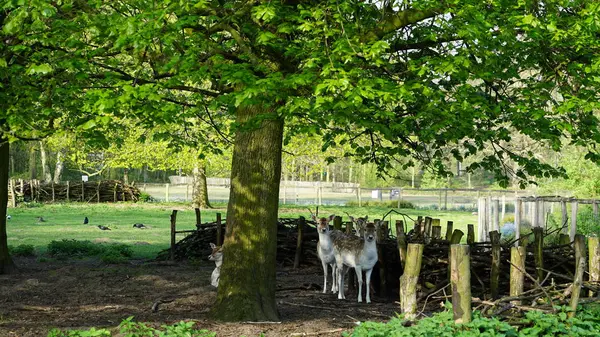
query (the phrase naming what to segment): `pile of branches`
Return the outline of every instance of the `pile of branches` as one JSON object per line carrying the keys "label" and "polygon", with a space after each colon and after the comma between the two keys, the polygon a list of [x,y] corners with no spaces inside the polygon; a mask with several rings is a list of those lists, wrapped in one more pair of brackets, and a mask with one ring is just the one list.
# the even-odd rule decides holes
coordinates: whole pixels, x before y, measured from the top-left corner
{"label": "pile of branches", "polygon": [[137,187],[125,184],[117,180],[103,180],[101,181],[79,182],[73,182],[56,184],[52,183],[34,183],[32,187],[31,182],[23,182],[22,189],[20,184],[15,185],[15,193],[25,201],[50,202],[74,201],[85,202],[107,202],[130,201],[138,201],[141,193]]}
{"label": "pile of branches", "polygon": [[[197,224],[197,230],[191,233],[181,240],[176,243],[174,253],[175,260],[187,260],[202,259],[207,260],[208,256],[211,252],[210,243],[217,243],[217,222]],[[298,219],[287,218],[278,220],[277,247],[277,262],[281,265],[293,265],[296,252],[298,233],[297,225]],[[318,257],[316,253],[318,237],[313,221],[306,221],[304,225],[303,236],[302,263],[310,264],[314,264],[318,263]],[[160,252],[157,257],[158,260],[166,260],[170,258],[170,248]],[[225,222],[223,219],[223,226],[222,233],[225,233]]]}

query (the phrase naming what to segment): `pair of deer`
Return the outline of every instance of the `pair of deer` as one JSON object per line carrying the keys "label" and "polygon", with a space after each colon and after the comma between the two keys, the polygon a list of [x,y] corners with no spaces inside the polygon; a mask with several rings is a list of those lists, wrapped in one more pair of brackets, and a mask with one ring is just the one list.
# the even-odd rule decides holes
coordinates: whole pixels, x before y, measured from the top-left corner
{"label": "pair of deer", "polygon": [[377,248],[376,245],[377,229],[381,224],[381,222],[371,223],[367,223],[367,217],[357,219],[350,217],[356,225],[358,233],[363,233],[362,238],[354,235],[344,233],[338,230],[330,230],[329,224],[336,216],[332,215],[327,218],[318,218],[312,213],[312,218],[316,223],[319,236],[319,242],[317,246],[318,255],[322,263],[324,274],[324,279],[323,294],[327,291],[328,265],[332,268],[332,293],[338,293],[338,299],[345,299],[344,290],[344,276],[350,268],[354,268],[358,279],[358,302],[362,302],[362,272],[365,271],[366,287],[366,302],[370,304],[370,279],[373,268],[378,260]]}

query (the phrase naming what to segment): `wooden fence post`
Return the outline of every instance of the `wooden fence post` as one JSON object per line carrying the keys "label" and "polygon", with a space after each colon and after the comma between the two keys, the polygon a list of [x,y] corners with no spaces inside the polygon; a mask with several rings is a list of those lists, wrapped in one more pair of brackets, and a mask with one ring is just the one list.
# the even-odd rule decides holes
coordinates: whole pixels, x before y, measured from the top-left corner
{"label": "wooden fence post", "polygon": [[490,282],[491,298],[495,300],[498,296],[498,292],[500,269],[500,252],[501,248],[500,244],[500,240],[501,234],[495,230],[489,233],[492,246],[492,252],[491,250],[492,260]]}
{"label": "wooden fence post", "polygon": [[432,219],[431,226],[431,237],[435,239],[440,239],[441,237],[441,220],[436,218],[434,219]]}
{"label": "wooden fence post", "polygon": [[467,244],[469,244],[469,245],[473,244],[475,240],[474,229],[474,225],[472,224],[468,224],[467,227]]}
{"label": "wooden fence post", "polygon": [[493,200],[492,209],[492,231],[499,231],[500,214],[499,211],[500,206],[500,202],[498,199],[494,199],[496,200]]}
{"label": "wooden fence post", "polygon": [[[381,225],[376,227],[377,229],[377,249],[379,266],[380,286],[380,293],[382,297],[387,296],[387,284],[385,256],[384,256],[382,243],[383,243],[386,235],[384,226]],[[376,224],[379,220],[375,220]]]}
{"label": "wooden fence post", "polygon": [[432,218],[430,217],[425,217],[425,223],[423,229],[424,229],[423,233],[424,239],[425,237],[425,242],[428,242],[429,238],[431,238],[431,232]]}
{"label": "wooden fence post", "polygon": [[100,191],[101,181],[98,181],[96,189],[97,195],[97,203],[100,203]]}
{"label": "wooden fence post", "polygon": [[168,202],[169,202],[169,188],[170,184],[168,183],[166,183],[165,186],[165,201]]}
{"label": "wooden fence post", "polygon": [[198,228],[201,224],[201,210],[199,208],[195,208],[196,225]]}
{"label": "wooden fence post", "polygon": [[577,234],[574,239],[574,245],[576,261],[575,262],[575,267],[576,267],[574,280],[572,288],[571,298],[570,302],[570,306],[572,310],[568,313],[568,317],[573,318],[575,314],[579,301],[585,268],[586,261],[585,242],[585,235]]}
{"label": "wooden fence post", "polygon": [[81,193],[82,191],[81,197],[81,201],[84,202],[85,202],[85,183],[83,180],[81,183]]}
{"label": "wooden fence post", "polygon": [[399,250],[399,255],[402,268],[403,267],[404,267],[406,263],[407,253],[407,246],[406,237],[405,233],[403,220],[396,220],[396,232],[397,246]]}
{"label": "wooden fence post", "polygon": [[294,263],[294,269],[298,269],[300,265],[301,261],[303,245],[303,230],[306,222],[304,217],[301,216],[297,221],[297,243],[295,256]]}
{"label": "wooden fence post", "polygon": [[357,188],[357,192],[358,206],[361,207],[362,207],[362,203],[361,192],[360,184],[358,184]]}
{"label": "wooden fence post", "polygon": [[171,243],[170,256],[171,260],[175,260],[175,255],[176,235],[176,224],[177,210],[173,210],[171,216],[170,215],[171,225]]}
{"label": "wooden fence post", "polygon": [[577,218],[578,202],[574,200],[571,204],[571,226],[569,234],[570,240],[571,242],[574,241],[576,233],[577,223]]}
{"label": "wooden fence post", "polygon": [[470,245],[452,244],[451,249],[450,259],[451,275],[452,303],[455,323],[459,324],[468,323],[471,321],[472,310],[471,301],[471,289],[470,256]]}
{"label": "wooden fence post", "polygon": [[522,209],[523,204],[521,200],[517,198],[514,205],[515,207],[514,223],[515,227],[515,246],[519,246],[520,236],[521,219],[522,213]]}
{"label": "wooden fence post", "polygon": [[544,269],[543,252],[543,245],[544,229],[541,227],[533,227],[534,239],[534,256],[536,268],[536,277],[538,282],[542,282],[544,278],[544,274],[543,267]]}
{"label": "wooden fence post", "polygon": [[16,193],[15,182],[12,178],[10,181],[9,179],[9,191],[12,196],[11,203],[11,207],[16,207],[16,201],[17,197]]}
{"label": "wooden fence post", "polygon": [[[589,261],[589,281],[596,283],[600,282],[600,241],[598,237],[588,237]],[[588,296],[593,297],[593,291],[590,291]]]}
{"label": "wooden fence post", "polygon": [[[520,246],[515,247],[511,247],[511,253],[510,284],[510,296],[513,297],[520,296],[523,291],[524,283],[524,276],[526,253],[526,247]],[[522,301],[518,300],[510,302],[516,305],[520,305]]]}
{"label": "wooden fence post", "polygon": [[[340,216],[335,216],[333,221],[333,225],[334,229],[339,230],[341,230],[342,226],[342,217]],[[377,221],[376,219],[375,221]]]}
{"label": "wooden fence post", "polygon": [[416,291],[419,276],[421,268],[422,257],[424,245],[422,244],[411,244],[413,243],[409,244],[408,243],[406,264],[404,268],[404,272],[400,278],[400,296],[401,310],[407,319],[411,319],[415,318],[417,302]]}
{"label": "wooden fence post", "polygon": [[561,229],[560,233],[568,235],[569,231],[567,211],[567,204],[565,200],[562,200],[561,203]]}
{"label": "wooden fence post", "polygon": [[449,242],[452,236],[453,228],[453,221],[447,221],[447,227],[445,235],[445,240]]}

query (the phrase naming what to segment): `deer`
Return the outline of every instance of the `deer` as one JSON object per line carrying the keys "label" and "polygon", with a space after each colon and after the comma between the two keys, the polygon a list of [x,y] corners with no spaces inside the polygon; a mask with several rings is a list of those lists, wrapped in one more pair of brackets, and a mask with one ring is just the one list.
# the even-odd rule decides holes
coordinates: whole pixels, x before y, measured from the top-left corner
{"label": "deer", "polygon": [[338,291],[337,287],[338,283],[336,278],[337,274],[335,257],[334,254],[332,241],[342,233],[337,230],[330,230],[329,224],[336,216],[332,214],[327,218],[323,217],[319,218],[311,212],[311,217],[317,226],[317,231],[319,236],[319,240],[317,246],[317,252],[322,264],[324,275],[323,293],[327,293],[328,266],[330,266],[332,270],[332,286],[331,290],[333,294]]}
{"label": "deer", "polygon": [[361,237],[360,229],[363,228],[364,228],[364,226],[368,221],[368,215],[364,216],[366,217],[361,217],[355,218],[349,214],[347,213],[346,213],[349,217],[352,222],[354,223],[355,227],[355,232],[356,236]]}
{"label": "deer", "polygon": [[364,233],[362,238],[352,235],[342,234],[333,240],[334,253],[337,267],[338,295],[338,299],[345,299],[344,290],[344,275],[347,268],[354,268],[358,279],[358,302],[362,303],[362,287],[363,281],[361,272],[365,271],[366,287],[366,303],[371,303],[370,296],[370,280],[372,271],[374,266],[378,260],[378,256],[376,244],[377,230],[381,225],[381,221],[377,221],[376,223],[365,223],[361,229]]}
{"label": "deer", "polygon": [[220,269],[222,264],[223,258],[223,254],[222,247],[220,246],[215,245],[214,243],[210,243],[210,248],[211,246],[212,251],[208,258],[210,261],[214,261],[216,266],[211,275],[211,285],[215,287],[218,287],[220,275]]}

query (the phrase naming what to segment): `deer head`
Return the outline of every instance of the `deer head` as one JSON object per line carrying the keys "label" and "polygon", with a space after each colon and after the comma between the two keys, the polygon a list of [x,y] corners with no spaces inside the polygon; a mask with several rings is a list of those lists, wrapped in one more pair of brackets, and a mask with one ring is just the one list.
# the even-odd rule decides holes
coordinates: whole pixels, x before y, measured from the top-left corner
{"label": "deer head", "polygon": [[317,231],[320,233],[328,233],[329,231],[329,224],[335,217],[334,213],[327,218],[323,217],[322,218],[318,218],[313,214],[311,214],[312,216],[313,221],[315,221],[317,225]]}
{"label": "deer head", "polygon": [[366,242],[372,242],[377,240],[377,232],[378,228],[382,225],[383,221],[377,221],[373,223],[367,223],[364,227],[364,235],[363,237]]}
{"label": "deer head", "polygon": [[211,246],[212,251],[208,258],[209,260],[214,261],[221,261],[222,259],[223,254],[222,250],[222,246],[218,246],[213,243],[210,243],[210,248]]}

